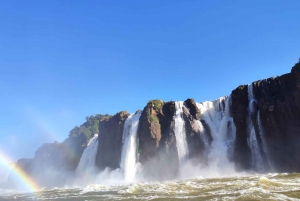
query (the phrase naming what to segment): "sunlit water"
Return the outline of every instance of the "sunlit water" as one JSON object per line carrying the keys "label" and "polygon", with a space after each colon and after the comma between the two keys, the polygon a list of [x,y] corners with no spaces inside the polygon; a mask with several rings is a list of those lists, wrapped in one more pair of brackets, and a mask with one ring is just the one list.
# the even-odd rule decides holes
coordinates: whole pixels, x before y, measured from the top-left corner
{"label": "sunlit water", "polygon": [[300,200],[300,173],[284,174],[265,174],[229,177],[225,178],[196,178],[185,180],[180,180],[145,183],[141,183],[126,185],[99,185],[95,184],[89,185],[84,188],[77,187],[71,188],[45,189],[35,193],[28,193],[4,190],[1,191],[0,200],[68,200],[72,201],[81,200],[163,200]]}
{"label": "sunlit water", "polygon": [[[205,151],[206,164],[197,164],[187,158],[188,150],[186,139],[185,123],[183,119],[183,113],[188,111],[183,102],[176,102],[176,113],[174,117],[176,142],[179,160],[179,169],[178,176],[179,180],[148,182],[144,177],[147,172],[140,171],[143,167],[138,161],[138,141],[137,132],[139,120],[141,112],[133,114],[126,120],[123,133],[123,142],[120,168],[113,170],[107,168],[100,173],[97,170],[95,166],[95,160],[98,144],[97,135],[93,137],[84,152],[76,172],[74,181],[70,180],[71,185],[61,188],[43,189],[35,193],[31,193],[12,190],[0,190],[0,200],[17,200],[21,201],[32,200],[62,200],[79,201],[114,200],[229,200],[300,200],[300,173],[282,174],[260,174],[238,173],[235,171],[234,164],[230,158],[232,158],[232,146],[234,142],[236,130],[230,110],[231,97],[222,97],[214,101],[209,101],[196,104],[200,111],[201,121],[197,121],[195,126],[199,128],[199,137],[203,140]],[[258,149],[256,135],[252,132],[250,145],[254,158],[261,159],[253,164],[256,166],[262,164],[262,158]],[[258,118],[259,136],[264,144],[262,125],[260,121],[260,113],[258,112]],[[252,121],[248,118],[248,126],[254,131]],[[211,132],[205,132],[203,121]],[[262,149],[267,156],[267,147],[263,145]],[[249,112],[253,111],[253,105],[249,104]],[[254,101],[250,88],[250,96],[249,100]],[[209,133],[213,142],[209,142]],[[266,161],[271,165],[270,161]]]}

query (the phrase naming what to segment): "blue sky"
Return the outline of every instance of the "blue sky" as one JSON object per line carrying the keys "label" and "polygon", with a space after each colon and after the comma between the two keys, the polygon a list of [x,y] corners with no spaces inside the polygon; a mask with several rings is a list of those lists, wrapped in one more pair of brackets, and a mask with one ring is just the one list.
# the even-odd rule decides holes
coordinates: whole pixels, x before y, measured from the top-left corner
{"label": "blue sky", "polygon": [[247,84],[256,80],[287,73],[299,59],[300,35],[300,1],[261,0],[195,1],[168,0],[164,1],[76,1],[62,1],[58,0],[44,1],[8,1],[0,0],[0,91],[1,95],[0,102],[0,150],[15,159],[22,157],[32,157],[35,150],[45,142],[63,141],[73,127],[82,124],[86,116],[98,113],[114,114],[122,110],[133,112],[144,107],[150,99],[174,100],[184,100],[192,97],[198,102],[215,99],[228,94],[240,84]]}

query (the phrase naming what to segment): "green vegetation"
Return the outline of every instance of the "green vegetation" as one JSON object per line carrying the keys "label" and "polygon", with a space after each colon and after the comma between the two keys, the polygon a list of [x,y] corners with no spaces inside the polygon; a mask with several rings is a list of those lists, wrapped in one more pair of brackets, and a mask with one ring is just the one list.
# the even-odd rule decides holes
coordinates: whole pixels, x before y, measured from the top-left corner
{"label": "green vegetation", "polygon": [[112,117],[111,116],[111,115],[106,114],[104,115],[98,114],[94,116],[90,116],[86,117],[86,122],[84,123],[79,127],[77,126],[73,128],[70,132],[69,137],[75,137],[75,138],[83,135],[86,139],[86,141],[87,141],[92,138],[93,135],[99,133],[99,124],[101,121],[105,121]]}
{"label": "green vegetation", "polygon": [[148,106],[150,104],[152,104],[154,109],[157,111],[159,111],[162,107],[165,102],[161,100],[152,100],[148,102]]}
{"label": "green vegetation", "polygon": [[150,111],[152,108],[158,112],[159,112],[165,102],[160,100],[150,100],[147,104],[147,116],[151,116],[151,111]]}
{"label": "green vegetation", "polygon": [[142,150],[140,149],[138,149],[138,154],[141,154],[142,152]]}
{"label": "green vegetation", "polygon": [[136,150],[137,148],[137,153],[140,154],[142,153],[141,144],[140,145],[140,140],[138,140]]}
{"label": "green vegetation", "polygon": [[152,116],[151,110],[153,109],[157,112],[159,112],[160,111],[162,107],[165,102],[160,100],[152,100],[148,102],[147,105],[147,116],[149,120],[151,123],[154,122],[159,123],[159,121],[157,117]]}
{"label": "green vegetation", "polygon": [[241,85],[237,88],[240,90],[242,90],[247,86],[245,85]]}
{"label": "green vegetation", "polygon": [[120,116],[128,115],[128,112],[126,111],[121,111],[117,114],[120,114]]}
{"label": "green vegetation", "polygon": [[151,122],[155,122],[159,123],[159,122],[158,118],[156,118],[151,115],[149,118],[150,122],[153,123]]}
{"label": "green vegetation", "polygon": [[256,85],[257,86],[261,86],[263,82],[263,80],[259,80],[259,81],[254,83],[254,87]]}

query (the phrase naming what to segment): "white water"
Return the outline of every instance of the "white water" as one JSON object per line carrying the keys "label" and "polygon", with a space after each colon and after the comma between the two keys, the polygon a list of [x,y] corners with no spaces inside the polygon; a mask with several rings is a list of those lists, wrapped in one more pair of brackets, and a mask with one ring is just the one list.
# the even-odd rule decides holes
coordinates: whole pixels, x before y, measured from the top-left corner
{"label": "white water", "polygon": [[274,171],[274,169],[270,159],[270,155],[268,149],[266,141],[264,134],[263,129],[261,122],[260,111],[258,111],[257,117],[259,132],[260,138],[262,143],[262,147],[266,157],[266,159],[271,170],[272,171]]}
{"label": "white water", "polygon": [[123,136],[123,144],[122,148],[121,161],[120,165],[122,170],[123,171],[126,182],[132,182],[134,179],[138,168],[137,159],[137,132],[139,121],[140,115],[141,117],[141,112],[139,112],[135,114],[131,114],[126,120],[124,125]]}
{"label": "white water", "polygon": [[44,200],[54,200],[58,201],[73,200],[100,200],[113,201],[117,200],[121,201],[136,200],[153,200],[157,201],[172,200],[228,200],[226,201],[235,200],[243,201],[256,200],[298,201],[300,197],[299,173],[281,174],[237,175],[233,177],[206,178],[195,178],[184,180],[156,181],[157,182],[145,182],[133,184],[123,184],[107,185],[91,184],[82,188],[66,188],[42,189],[37,193],[32,193],[9,190],[4,190],[0,189],[0,200],[14,200],[21,201]]}
{"label": "white water", "polygon": [[95,172],[95,162],[98,146],[99,142],[98,141],[98,134],[95,134],[93,138],[91,139],[90,140],[82,155],[80,159],[80,161],[76,170],[76,173],[81,176],[86,177],[89,175],[90,175]]}
{"label": "white water", "polygon": [[200,136],[203,142],[204,142],[205,150],[206,152],[209,148],[210,144],[209,145],[209,140],[207,134],[201,121],[200,120],[196,120],[198,121],[196,122],[200,132]]}
{"label": "white water", "polygon": [[230,115],[230,111],[229,109],[230,105],[228,97],[222,97],[214,101],[208,101],[201,103],[197,103],[197,107],[199,108],[200,112],[201,119],[204,120],[209,127],[211,132],[212,139],[213,139],[208,152],[208,168],[212,174],[221,173],[221,171],[234,171],[234,165],[228,159],[228,153],[229,145],[234,141],[235,137],[235,128],[232,117]]}
{"label": "white water", "polygon": [[184,105],[183,101],[177,101],[179,102],[175,102],[176,109],[175,118],[174,116],[175,126],[175,134],[177,150],[178,151],[179,163],[181,165],[183,164],[187,156],[188,152],[188,150],[186,138],[185,123],[182,117],[183,113],[183,109]]}
{"label": "white water", "polygon": [[249,102],[248,109],[248,114],[247,125],[249,134],[248,139],[248,144],[251,150],[252,158],[252,164],[255,169],[259,171],[263,171],[263,160],[260,152],[258,143],[255,131],[251,117],[251,116],[254,112],[254,102],[256,102],[255,98],[254,97],[253,88],[252,84],[249,84],[248,87],[248,98]]}

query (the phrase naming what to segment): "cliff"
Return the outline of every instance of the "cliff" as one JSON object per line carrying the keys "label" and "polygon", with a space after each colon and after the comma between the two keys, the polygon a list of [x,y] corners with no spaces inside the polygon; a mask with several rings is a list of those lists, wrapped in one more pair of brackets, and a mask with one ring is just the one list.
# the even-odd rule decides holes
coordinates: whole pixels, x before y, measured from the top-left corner
{"label": "cliff", "polygon": [[[192,161],[194,165],[208,166],[208,157],[212,143],[215,139],[214,135],[221,133],[220,129],[229,130],[219,139],[224,141],[224,145],[227,146],[227,157],[235,164],[236,170],[252,170],[260,172],[289,172],[300,171],[300,75],[300,63],[297,63],[292,69],[290,73],[274,78],[256,81],[249,85],[242,85],[233,90],[229,97],[212,102],[209,109],[204,103],[201,107],[192,99],[185,100],[182,104],[182,113],[178,114],[178,102],[170,101],[153,100],[149,101],[142,111],[138,124],[136,153],[138,162],[143,166],[142,172],[146,172],[154,179],[165,179],[174,178],[178,173],[180,166],[180,161],[176,137],[175,118],[182,118],[187,148],[186,160]],[[123,136],[124,124],[129,116],[128,112],[122,111],[113,116],[107,115],[98,115],[87,117],[85,123],[71,130],[68,138],[62,143],[45,144],[38,149],[33,159],[19,161],[18,163],[26,172],[43,185],[55,183],[59,180],[61,184],[65,182],[65,176],[75,171],[85,148],[94,134],[98,134],[98,145],[95,164],[99,172],[107,168],[111,170],[119,169],[122,155]],[[218,121],[222,121],[222,125],[216,125],[209,120],[214,118]],[[228,139],[233,139],[233,143]]]}
{"label": "cliff", "polygon": [[98,170],[102,170],[106,168],[116,169],[120,167],[121,154],[122,146],[122,137],[125,120],[128,118],[129,114],[128,112],[124,111],[118,113],[112,117],[103,121],[100,121],[99,125],[98,150],[96,156],[96,166],[100,169]]}
{"label": "cliff", "polygon": [[[300,158],[298,157],[300,153],[300,98],[300,63],[297,63],[292,69],[290,73],[280,76],[258,81],[252,83],[256,102],[254,102],[254,106],[255,110],[251,118],[255,124],[256,130],[259,130],[258,117],[260,117],[263,138],[260,137],[258,131],[256,133],[263,159],[267,165],[269,170],[280,172],[289,172],[300,171]],[[253,168],[250,163],[251,159],[250,149],[247,143],[247,124],[246,126],[248,111],[248,85],[243,85],[232,91],[233,105],[233,115],[235,124],[237,129],[235,145],[235,161],[238,167],[242,169],[249,169]],[[263,141],[265,141],[265,147],[262,147]]]}

